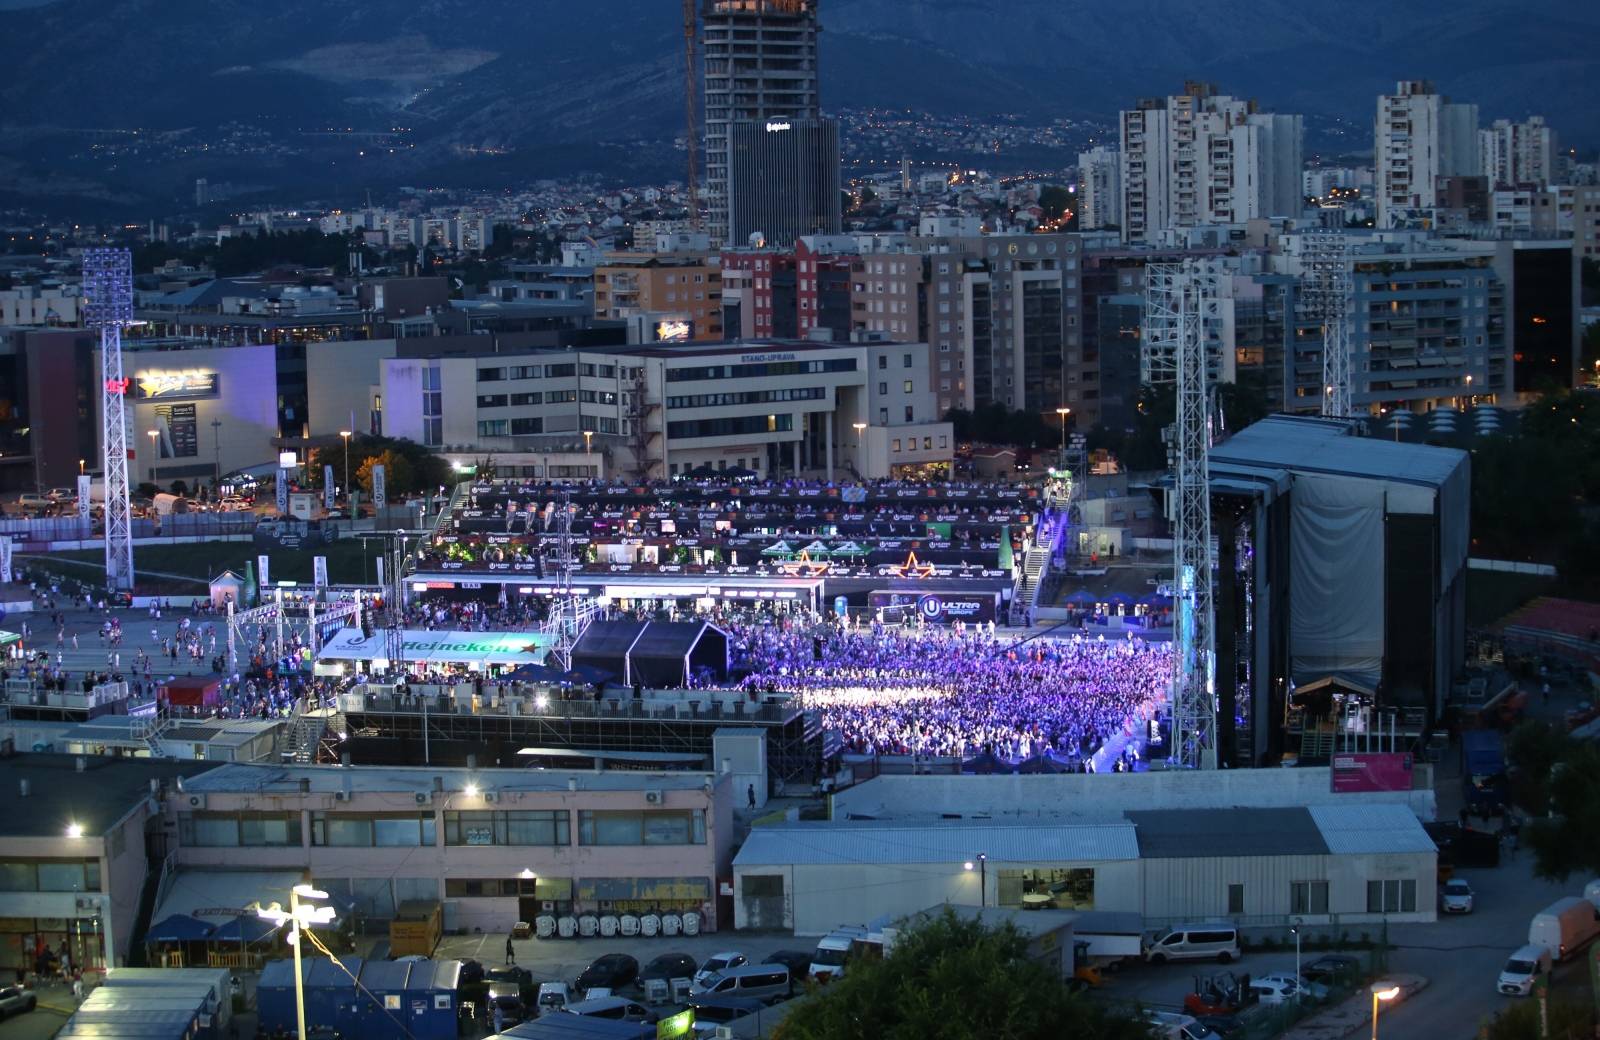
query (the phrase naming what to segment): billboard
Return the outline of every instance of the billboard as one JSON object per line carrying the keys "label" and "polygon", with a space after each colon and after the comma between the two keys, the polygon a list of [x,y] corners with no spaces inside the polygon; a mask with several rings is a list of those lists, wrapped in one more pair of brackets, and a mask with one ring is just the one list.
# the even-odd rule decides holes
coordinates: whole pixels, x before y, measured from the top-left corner
{"label": "billboard", "polygon": [[1331,789],[1333,793],[1347,793],[1385,791],[1408,791],[1412,789],[1413,757],[1410,753],[1336,753],[1332,756]]}
{"label": "billboard", "polygon": [[914,611],[927,624],[980,623],[994,621],[998,618],[1000,592],[993,590],[951,590],[929,591],[909,590],[874,590],[869,593],[868,606],[875,614],[882,610],[886,620],[909,620]]}
{"label": "billboard", "polygon": [[168,400],[216,397],[220,392],[220,381],[217,373],[203,370],[184,370],[180,371],[148,371],[138,373],[133,381],[137,397],[143,399],[159,399]]}
{"label": "billboard", "polygon": [[691,321],[684,319],[665,319],[654,322],[654,341],[666,342],[687,341],[693,338],[693,325]]}

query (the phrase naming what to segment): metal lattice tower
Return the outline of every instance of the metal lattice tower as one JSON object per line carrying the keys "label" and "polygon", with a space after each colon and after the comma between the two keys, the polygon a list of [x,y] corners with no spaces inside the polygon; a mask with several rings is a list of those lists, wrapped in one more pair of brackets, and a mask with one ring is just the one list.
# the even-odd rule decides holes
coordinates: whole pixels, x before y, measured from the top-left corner
{"label": "metal lattice tower", "polygon": [[1147,268],[1146,311],[1159,316],[1159,327],[1171,334],[1176,387],[1176,421],[1172,436],[1174,483],[1174,579],[1176,616],[1174,676],[1172,695],[1172,754],[1175,764],[1195,768],[1216,768],[1215,627],[1208,460],[1211,429],[1209,412],[1207,328],[1218,315],[1217,272],[1204,261],[1193,260]]}
{"label": "metal lattice tower", "polygon": [[125,399],[131,383],[124,377],[121,345],[122,329],[133,324],[131,251],[117,248],[95,248],[83,252],[83,310],[86,326],[99,329],[102,366],[102,437],[105,486],[104,533],[107,588],[112,591],[129,591],[135,586],[129,498],[127,435]]}
{"label": "metal lattice tower", "polygon": [[1321,322],[1323,344],[1322,415],[1337,418],[1353,415],[1351,376],[1349,310],[1352,287],[1349,268],[1348,239],[1342,231],[1321,231],[1305,234],[1302,252],[1302,282],[1307,314]]}
{"label": "metal lattice tower", "polygon": [[403,539],[404,532],[397,530],[393,542],[393,565],[390,569],[392,587],[385,590],[385,619],[385,652],[391,674],[398,676],[404,672],[405,663],[403,619],[404,581],[402,570],[406,558]]}
{"label": "metal lattice tower", "polygon": [[577,596],[572,590],[572,580],[577,564],[571,524],[572,514],[570,489],[563,487],[559,511],[555,517],[558,540],[558,559],[557,592],[552,598],[550,615],[545,624],[545,630],[554,640],[552,650],[564,671],[572,668],[572,650],[588,625],[600,611],[593,598]]}

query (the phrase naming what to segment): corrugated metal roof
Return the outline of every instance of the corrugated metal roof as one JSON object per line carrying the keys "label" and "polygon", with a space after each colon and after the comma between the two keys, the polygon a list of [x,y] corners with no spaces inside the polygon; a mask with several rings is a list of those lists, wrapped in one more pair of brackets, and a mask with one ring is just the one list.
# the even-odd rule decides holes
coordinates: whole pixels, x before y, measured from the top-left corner
{"label": "corrugated metal roof", "polygon": [[734,861],[736,866],[927,863],[961,863],[983,853],[990,863],[1081,862],[1138,859],[1139,852],[1132,824],[1124,822],[1103,824],[1018,826],[1012,825],[935,824],[924,826],[809,826],[801,824],[754,828]]}
{"label": "corrugated metal roof", "polygon": [[1313,806],[1307,810],[1331,852],[1335,854],[1392,853],[1418,853],[1435,852],[1437,848],[1413,812],[1404,805],[1365,802],[1334,805]]}
{"label": "corrugated metal roof", "polygon": [[1305,807],[1287,808],[1264,808],[1186,809],[1131,811],[1126,814],[1136,827],[1138,844],[1142,858],[1152,859],[1326,854],[1330,851]]}
{"label": "corrugated metal roof", "polygon": [[617,771],[597,772],[495,768],[358,766],[350,769],[336,766],[284,766],[232,763],[211,769],[205,776],[185,780],[186,793],[283,793],[297,791],[301,780],[308,781],[310,792],[326,794],[346,789],[363,793],[410,793],[431,791],[436,777],[446,793],[458,793],[470,786],[498,792],[566,792],[569,780],[575,780],[580,791],[692,790],[703,787],[709,777],[706,773]]}

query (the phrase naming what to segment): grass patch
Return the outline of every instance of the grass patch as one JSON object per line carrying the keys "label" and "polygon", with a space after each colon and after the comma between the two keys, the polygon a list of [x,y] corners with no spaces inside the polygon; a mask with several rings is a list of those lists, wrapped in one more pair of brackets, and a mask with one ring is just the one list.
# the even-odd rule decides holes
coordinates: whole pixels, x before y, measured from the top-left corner
{"label": "grass patch", "polygon": [[1466,581],[1466,618],[1469,629],[1489,626],[1535,598],[1556,593],[1557,579],[1542,576],[1468,569]]}

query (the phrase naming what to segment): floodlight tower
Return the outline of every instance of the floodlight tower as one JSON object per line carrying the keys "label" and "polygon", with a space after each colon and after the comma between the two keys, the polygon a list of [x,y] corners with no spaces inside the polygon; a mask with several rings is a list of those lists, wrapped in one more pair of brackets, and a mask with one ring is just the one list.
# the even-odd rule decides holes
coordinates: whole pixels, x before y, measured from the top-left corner
{"label": "floodlight tower", "polygon": [[128,458],[125,400],[132,383],[123,375],[121,341],[123,328],[133,325],[131,251],[118,248],[94,248],[83,252],[83,308],[86,325],[99,330],[102,371],[102,436],[105,489],[104,534],[107,588],[113,592],[133,589],[134,577],[127,462]]}
{"label": "floodlight tower", "polygon": [[1164,341],[1143,354],[1170,363],[1176,386],[1176,420],[1171,439],[1174,479],[1174,596],[1176,620],[1172,706],[1172,754],[1174,763],[1191,768],[1217,767],[1216,734],[1214,611],[1208,463],[1211,423],[1208,387],[1207,328],[1218,318],[1218,275],[1204,260],[1147,266],[1146,297],[1146,330]]}
{"label": "floodlight tower", "polygon": [[1352,286],[1349,268],[1348,238],[1341,230],[1309,232],[1303,239],[1302,262],[1302,282],[1310,315],[1321,321],[1323,340],[1322,416],[1344,418],[1353,415],[1351,378],[1349,309]]}

